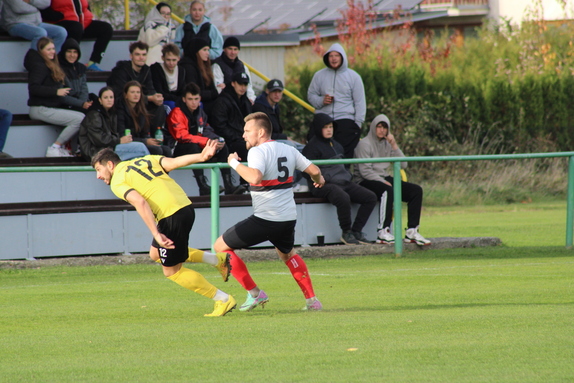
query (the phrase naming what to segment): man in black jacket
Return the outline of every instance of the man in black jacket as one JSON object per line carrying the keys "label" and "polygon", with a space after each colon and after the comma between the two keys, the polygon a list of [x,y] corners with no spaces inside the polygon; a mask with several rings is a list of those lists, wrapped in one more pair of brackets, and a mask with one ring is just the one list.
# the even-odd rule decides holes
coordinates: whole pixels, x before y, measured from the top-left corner
{"label": "man in black jacket", "polygon": [[268,116],[272,124],[273,130],[271,138],[275,140],[286,140],[288,139],[287,135],[283,133],[283,128],[280,119],[280,107],[279,102],[281,101],[284,89],[283,84],[279,79],[272,79],[267,83],[265,91],[260,94],[256,99],[253,106],[253,112],[263,112]]}
{"label": "man in black jacket", "polygon": [[[325,181],[323,188],[315,188],[312,182],[308,182],[311,194],[316,197],[326,198],[330,203],[336,206],[339,224],[343,232],[340,240],[346,244],[371,243],[366,239],[362,230],[377,202],[377,197],[373,192],[353,182],[351,174],[342,163],[334,165],[319,165]],[[311,128],[314,132],[314,136],[307,144],[303,150],[303,155],[311,160],[322,159],[342,159],[344,154],[343,146],[333,139],[336,124],[330,116],[318,112],[314,117]],[[359,203],[359,208],[353,223],[351,217],[351,202]]]}
{"label": "man in black jacket", "polygon": [[150,68],[153,86],[156,91],[164,97],[164,104],[168,105],[172,110],[176,107],[176,103],[183,95],[183,91],[185,87],[185,68],[178,65],[180,58],[180,51],[176,44],[169,44],[163,45],[162,52],[162,62],[157,62],[151,65]]}
{"label": "man in black jacket", "polygon": [[232,78],[231,86],[225,88],[221,95],[215,101],[212,112],[210,116],[212,125],[217,135],[224,137],[227,144],[231,152],[237,152],[242,161],[247,161],[247,149],[245,140],[243,138],[244,118],[252,112],[251,108],[251,104],[246,95],[247,86],[249,79],[245,73],[235,73]]}
{"label": "man in black jacket", "polygon": [[246,95],[253,105],[255,98],[255,94],[252,85],[250,71],[238,57],[240,50],[240,41],[234,36],[230,36],[225,39],[223,46],[223,52],[220,56],[213,60],[212,67],[215,82],[218,87],[217,88],[220,94],[222,89],[219,85],[222,84],[229,85],[232,79],[233,74],[238,73],[245,73],[250,80],[248,85]]}
{"label": "man in black jacket", "polygon": [[153,85],[152,77],[150,71],[150,67],[146,64],[147,54],[149,48],[147,44],[143,42],[137,41],[130,44],[129,48],[130,54],[130,60],[126,60],[118,61],[116,65],[112,70],[110,77],[107,80],[107,85],[113,88],[116,102],[124,97],[123,92],[125,84],[130,81],[138,81],[142,86],[142,90],[148,101],[147,106],[148,112],[153,115],[151,123],[152,131],[155,131],[155,128],[164,126],[166,117],[165,109],[163,107],[164,98],[161,93],[157,93]]}

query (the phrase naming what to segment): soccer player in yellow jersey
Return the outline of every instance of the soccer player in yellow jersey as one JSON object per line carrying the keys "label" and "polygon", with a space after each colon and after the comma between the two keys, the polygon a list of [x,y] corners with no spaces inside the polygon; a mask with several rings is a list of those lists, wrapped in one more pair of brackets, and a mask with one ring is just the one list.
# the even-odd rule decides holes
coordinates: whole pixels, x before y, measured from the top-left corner
{"label": "soccer player in yellow jersey", "polygon": [[229,255],[225,253],[210,253],[188,247],[189,235],[195,219],[195,214],[191,202],[183,190],[168,174],[172,170],[195,163],[208,161],[216,152],[216,141],[212,140],[206,145],[202,152],[173,158],[151,155],[136,159],[122,162],[117,154],[108,148],[101,150],[92,158],[92,166],[97,172],[97,178],[110,185],[114,194],[134,206],[153,236],[150,255],[153,260],[161,262],[164,274],[167,278],[188,289],[194,291],[215,301],[214,311],[204,316],[222,316],[234,309],[236,305],[235,299],[208,282],[201,274],[193,270],[183,267],[184,262],[199,262],[211,264],[217,268],[226,282],[230,274]]}

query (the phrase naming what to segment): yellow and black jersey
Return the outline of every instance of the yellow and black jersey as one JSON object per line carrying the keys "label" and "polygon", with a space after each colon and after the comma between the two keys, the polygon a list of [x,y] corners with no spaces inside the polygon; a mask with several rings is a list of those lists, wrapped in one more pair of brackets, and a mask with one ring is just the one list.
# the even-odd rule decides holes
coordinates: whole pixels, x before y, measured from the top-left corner
{"label": "yellow and black jersey", "polygon": [[149,155],[144,157],[132,160],[120,162],[115,168],[111,182],[111,189],[114,194],[121,199],[126,200],[126,195],[133,189],[143,196],[150,206],[155,216],[157,221],[170,216],[182,208],[191,204],[191,202],[184,191],[166,172],[161,165],[161,161],[165,157],[156,155]]}

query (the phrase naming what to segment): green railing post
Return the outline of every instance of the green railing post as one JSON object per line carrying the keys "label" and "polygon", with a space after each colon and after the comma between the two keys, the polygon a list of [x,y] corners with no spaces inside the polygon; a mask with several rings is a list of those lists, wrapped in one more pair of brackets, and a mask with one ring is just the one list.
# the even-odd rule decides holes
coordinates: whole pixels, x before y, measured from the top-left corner
{"label": "green railing post", "polygon": [[219,210],[220,206],[219,189],[219,177],[220,169],[217,167],[211,167],[211,207],[211,242],[212,246],[211,249],[213,253],[214,251],[213,246],[219,235]]}
{"label": "green railing post", "polygon": [[573,236],[574,200],[574,156],[569,157],[568,175],[567,200],[567,207],[566,238],[566,248],[571,249],[573,245]]}
{"label": "green railing post", "polygon": [[393,164],[393,199],[394,221],[394,228],[393,233],[395,237],[395,257],[401,257],[403,250],[402,220],[402,181],[400,171],[401,162],[396,160]]}

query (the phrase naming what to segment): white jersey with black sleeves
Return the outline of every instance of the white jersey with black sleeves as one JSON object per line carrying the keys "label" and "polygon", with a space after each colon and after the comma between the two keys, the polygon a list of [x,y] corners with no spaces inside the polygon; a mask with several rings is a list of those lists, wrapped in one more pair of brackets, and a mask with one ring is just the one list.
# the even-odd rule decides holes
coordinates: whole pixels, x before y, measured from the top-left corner
{"label": "white jersey with black sleeves", "polygon": [[248,167],[258,169],[263,175],[260,185],[251,184],[250,188],[255,216],[266,220],[279,222],[284,221],[296,220],[296,208],[293,191],[293,178],[295,169],[303,171],[313,163],[293,147],[285,144],[270,140],[249,150],[247,159]]}

